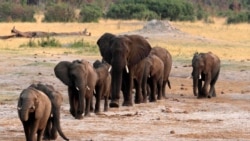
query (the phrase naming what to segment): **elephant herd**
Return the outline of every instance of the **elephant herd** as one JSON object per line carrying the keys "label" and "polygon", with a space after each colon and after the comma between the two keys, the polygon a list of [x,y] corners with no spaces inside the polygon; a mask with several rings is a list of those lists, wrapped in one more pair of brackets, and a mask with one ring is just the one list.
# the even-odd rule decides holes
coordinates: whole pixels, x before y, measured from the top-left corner
{"label": "elephant herd", "polygon": [[[132,106],[134,102],[136,104],[156,101],[166,97],[166,84],[171,89],[169,77],[172,65],[172,57],[168,50],[161,47],[152,47],[146,39],[139,35],[116,35],[109,33],[104,33],[97,41],[102,60],[96,60],[93,64],[86,60],[60,61],[54,68],[55,76],[64,84],[68,87],[68,94],[70,109],[70,114],[76,119],[81,119],[83,114],[89,117],[91,110],[99,114],[101,100],[104,99],[104,111],[108,111],[108,107],[119,107],[120,94],[123,93],[123,106]],[[60,124],[60,108],[63,100],[61,93],[57,91],[50,85],[40,83],[32,84],[21,92],[18,102],[18,115],[23,125],[26,138],[27,141],[34,141],[37,133],[37,140],[45,139],[52,140],[57,138],[57,131],[64,140],[69,140],[62,131]],[[199,98],[210,98],[216,96],[215,88],[214,86],[218,78],[220,70],[220,59],[211,52],[206,53],[195,53],[192,60],[193,94]],[[135,95],[133,99],[132,89],[135,89]],[[93,95],[95,98],[95,106],[93,106]]]}

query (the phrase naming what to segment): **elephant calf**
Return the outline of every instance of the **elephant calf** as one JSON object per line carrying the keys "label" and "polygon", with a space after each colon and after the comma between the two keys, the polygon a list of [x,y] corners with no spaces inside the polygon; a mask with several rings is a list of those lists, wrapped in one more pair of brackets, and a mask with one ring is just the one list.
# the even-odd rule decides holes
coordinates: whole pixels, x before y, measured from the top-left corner
{"label": "elephant calf", "polygon": [[[212,96],[215,97],[216,95],[215,88],[215,84],[218,78],[220,71],[220,59],[216,55],[211,52],[207,52],[209,53],[195,53],[192,60],[192,65],[193,69],[192,73],[193,81],[193,91],[194,95],[198,98],[206,97],[211,98]],[[202,81],[204,81],[204,85],[202,87]],[[210,84],[210,89],[208,92],[208,87]],[[197,92],[197,88],[198,90],[198,95]]]}
{"label": "elephant calf", "polygon": [[108,100],[110,96],[111,90],[111,76],[109,72],[110,65],[105,62],[102,62],[98,60],[96,60],[93,64],[93,66],[95,69],[98,76],[98,79],[95,87],[96,95],[95,93],[96,100],[95,109],[95,113],[101,112],[100,111],[100,101],[103,97],[104,99],[104,111],[108,111]]}
{"label": "elephant calf", "polygon": [[51,102],[47,95],[40,91],[34,88],[30,87],[28,87],[22,91],[19,97],[17,107],[19,119],[20,119],[23,125],[24,130],[26,139],[28,141],[35,141],[36,139],[36,133],[37,135],[37,141],[41,141],[47,124],[47,122],[51,114],[51,109],[52,107]]}
{"label": "elephant calf", "polygon": [[30,87],[34,88],[41,91],[48,96],[52,104],[52,108],[51,115],[48,121],[45,131],[44,135],[44,139],[49,140],[55,140],[57,137],[57,131],[61,137],[65,140],[69,140],[64,134],[62,131],[60,123],[60,111],[63,100],[63,97],[61,93],[55,90],[53,86],[51,85],[44,84],[40,83],[36,84],[32,84]]}

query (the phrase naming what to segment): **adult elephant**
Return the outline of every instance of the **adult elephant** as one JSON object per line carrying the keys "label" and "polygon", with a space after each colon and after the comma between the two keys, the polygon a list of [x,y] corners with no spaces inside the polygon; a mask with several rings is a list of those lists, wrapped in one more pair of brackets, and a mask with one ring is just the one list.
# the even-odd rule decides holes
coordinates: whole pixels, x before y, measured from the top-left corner
{"label": "adult elephant", "polygon": [[112,67],[111,74],[112,78],[111,85],[111,98],[110,107],[119,107],[119,100],[120,96],[119,95],[121,90],[123,93],[124,99],[123,106],[132,106],[132,97],[133,79],[134,71],[135,71],[133,66],[140,62],[143,59],[148,55],[151,49],[151,45],[149,44],[145,38],[139,35],[125,35],[117,36],[113,34],[109,33],[105,33],[98,39],[97,44],[99,47],[100,52],[104,60],[108,62]]}
{"label": "adult elephant", "polygon": [[100,111],[100,103],[102,98],[104,98],[104,111],[108,111],[108,101],[110,96],[111,88],[111,76],[109,72],[110,65],[109,64],[105,62],[101,62],[100,60],[96,60],[93,64],[93,66],[95,69],[98,76],[98,79],[95,88],[96,93],[95,94],[96,100],[95,109],[95,113],[99,113]]}
{"label": "adult elephant", "polygon": [[51,115],[47,123],[47,125],[44,134],[44,139],[49,140],[56,140],[57,136],[57,131],[61,137],[65,140],[69,140],[64,134],[62,131],[60,123],[60,112],[61,106],[63,102],[63,97],[61,93],[55,90],[53,86],[51,85],[39,83],[37,84],[33,84],[29,86],[32,87],[36,89],[41,91],[48,96],[52,104],[52,108]]}
{"label": "adult elephant", "polygon": [[169,78],[170,73],[172,66],[172,57],[168,50],[165,49],[161,47],[157,46],[155,47],[153,47],[150,53],[150,54],[158,56],[162,61],[164,65],[163,79],[162,88],[162,95],[165,99],[166,97],[166,84],[168,84],[168,86],[171,90],[171,86]]}
{"label": "adult elephant", "polygon": [[[194,95],[198,98],[206,97],[211,98],[212,96],[215,97],[216,95],[215,88],[215,84],[218,78],[220,71],[220,59],[216,55],[211,52],[207,52],[209,53],[195,53],[192,60],[192,64],[193,72],[192,70],[193,84],[193,91]],[[204,85],[202,87],[202,81],[204,81]],[[208,92],[208,87],[210,84],[210,88]],[[198,95],[197,92],[197,88],[198,90]]]}
{"label": "adult elephant", "polygon": [[41,141],[47,124],[47,122],[51,114],[51,102],[47,95],[46,95],[42,92],[34,88],[30,87],[28,87],[22,91],[19,97],[17,107],[19,119],[20,119],[23,125],[24,130],[26,139],[26,141],[35,141],[36,139],[36,133],[37,135],[37,141]]}
{"label": "adult elephant", "polygon": [[86,60],[75,60],[72,62],[66,61],[62,61],[57,64],[54,69],[55,74],[57,78],[63,82],[64,84],[68,86],[68,92],[70,108],[70,112],[74,118],[75,117],[77,119],[81,119],[82,117],[83,112],[84,112],[84,116],[89,116],[90,114],[90,107],[92,100],[93,94],[98,77],[92,65]]}

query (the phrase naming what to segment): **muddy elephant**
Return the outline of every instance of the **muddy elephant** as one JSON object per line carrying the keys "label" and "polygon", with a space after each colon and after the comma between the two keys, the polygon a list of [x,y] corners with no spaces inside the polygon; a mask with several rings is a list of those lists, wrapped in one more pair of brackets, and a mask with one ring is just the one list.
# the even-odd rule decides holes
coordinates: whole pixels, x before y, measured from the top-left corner
{"label": "muddy elephant", "polygon": [[[220,59],[216,55],[211,52],[207,52],[209,53],[195,53],[192,60],[192,65],[193,71],[192,69],[193,85],[193,94],[199,98],[206,97],[211,98],[212,96],[214,97],[216,96],[215,85],[216,82],[219,76],[220,70]],[[202,81],[204,81],[204,85],[202,85]],[[209,84],[210,86],[209,92],[208,90]],[[198,92],[197,94],[197,90],[198,88]]]}
{"label": "muddy elephant", "polygon": [[96,60],[93,64],[93,66],[95,69],[98,76],[98,79],[95,88],[95,94],[96,100],[95,109],[95,113],[99,113],[100,111],[100,103],[102,98],[104,98],[104,111],[108,111],[108,101],[110,96],[111,88],[111,76],[109,70],[110,66],[109,64],[105,62],[101,62],[100,60]]}
{"label": "muddy elephant", "polygon": [[120,90],[121,91],[122,91],[124,99],[123,106],[131,106],[133,105],[132,98],[133,78],[134,72],[133,66],[140,62],[143,59],[148,55],[151,49],[151,46],[145,38],[139,35],[123,35],[117,36],[113,34],[109,33],[104,33],[98,40],[97,42],[101,55],[105,61],[107,61],[112,67],[111,74],[112,78],[111,83],[111,98],[110,107],[119,107]]}
{"label": "muddy elephant", "polygon": [[39,83],[35,84],[30,85],[30,87],[32,87],[36,89],[41,91],[48,96],[52,104],[52,108],[51,115],[47,123],[47,125],[44,134],[44,139],[49,140],[56,140],[57,136],[57,131],[61,137],[65,140],[69,140],[64,134],[62,131],[60,123],[60,112],[61,106],[63,102],[63,97],[61,93],[55,90],[53,86],[51,85]]}
{"label": "muddy elephant", "polygon": [[68,92],[70,108],[70,112],[74,118],[75,117],[77,119],[81,119],[82,117],[83,112],[84,112],[84,116],[89,116],[90,114],[90,107],[92,100],[93,94],[98,77],[92,65],[86,60],[75,60],[71,62],[67,61],[62,61],[57,64],[54,69],[55,74],[57,78],[63,82],[64,84],[68,86]]}
{"label": "muddy elephant", "polygon": [[[30,87],[28,87],[22,91],[19,97],[17,107],[18,115],[23,125],[24,130],[26,139],[26,141],[33,141],[38,140],[36,141],[41,141],[47,124],[47,122],[51,114],[51,110],[52,106],[51,102],[47,95],[40,91],[34,88]],[[37,135],[37,140],[36,137],[36,133]]]}
{"label": "muddy elephant", "polygon": [[153,54],[159,57],[162,61],[164,65],[163,79],[162,88],[162,95],[165,99],[166,97],[166,84],[168,84],[168,86],[171,90],[171,86],[169,78],[172,66],[172,57],[168,50],[164,48],[157,46],[155,47],[153,47],[150,53],[151,54]]}
{"label": "muddy elephant", "polygon": [[[134,83],[135,89],[135,103],[139,104],[139,103],[143,102],[143,103],[147,102],[148,97],[147,99],[148,94],[150,96],[149,98],[151,102],[156,101],[155,95],[158,94],[158,99],[161,99],[162,93],[163,73],[164,69],[164,65],[161,59],[155,55],[151,54],[149,54],[149,55],[133,67],[135,67]],[[150,90],[149,92],[148,87],[149,85]]]}

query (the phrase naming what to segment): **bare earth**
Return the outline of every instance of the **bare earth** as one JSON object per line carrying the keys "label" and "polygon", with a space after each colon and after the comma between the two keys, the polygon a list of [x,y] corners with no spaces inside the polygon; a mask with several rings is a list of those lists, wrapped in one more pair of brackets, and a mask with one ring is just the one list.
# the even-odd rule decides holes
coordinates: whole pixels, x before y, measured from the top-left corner
{"label": "bare earth", "polygon": [[[64,132],[69,139],[78,141],[82,140],[107,141],[141,141],[190,140],[241,140],[250,140],[250,70],[241,68],[249,68],[250,64],[249,60],[245,61],[239,62],[231,68],[229,61],[223,63],[221,74],[216,86],[217,94],[217,98],[207,99],[196,99],[192,93],[192,80],[190,76],[192,69],[190,66],[191,60],[181,61],[174,60],[170,78],[172,89],[167,89],[167,99],[160,100],[155,103],[148,103],[136,105],[132,107],[122,107],[109,110],[98,115],[92,113],[90,117],[85,118],[81,120],[76,120],[70,115],[67,94],[67,87],[60,82],[54,75],[53,68],[59,61],[66,60],[81,59],[76,55],[51,54],[45,50],[29,56],[24,56],[5,53],[0,55],[0,94],[2,100],[0,104],[0,141],[23,141],[25,138],[22,125],[18,118],[16,109],[17,99],[22,90],[34,82],[41,82],[51,84],[64,95],[64,103],[62,108],[61,121]],[[101,56],[87,57],[81,57],[93,61]],[[59,136],[58,141],[63,140]]]}

